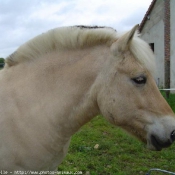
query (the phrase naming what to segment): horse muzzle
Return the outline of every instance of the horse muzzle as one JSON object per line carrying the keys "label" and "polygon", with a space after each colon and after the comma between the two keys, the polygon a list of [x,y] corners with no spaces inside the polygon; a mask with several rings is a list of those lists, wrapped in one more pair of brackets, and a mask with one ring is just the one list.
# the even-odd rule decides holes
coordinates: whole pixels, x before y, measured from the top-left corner
{"label": "horse muzzle", "polygon": [[156,136],[155,135],[151,135],[151,142],[155,149],[155,150],[159,151],[163,149],[161,148],[166,148],[170,146],[175,140],[175,130],[173,131],[172,132],[169,138],[170,139],[165,140],[167,141],[164,140],[164,141],[160,139]]}
{"label": "horse muzzle", "polygon": [[159,137],[156,135],[150,135],[150,138],[147,144],[148,149],[159,151],[160,151],[164,148],[170,147],[171,145],[175,140],[175,130],[173,130],[167,139]]}
{"label": "horse muzzle", "polygon": [[147,137],[147,145],[148,149],[159,151],[170,146],[175,140],[175,119],[171,117],[166,117],[168,118],[165,118],[156,122],[154,122],[154,124],[150,126]]}

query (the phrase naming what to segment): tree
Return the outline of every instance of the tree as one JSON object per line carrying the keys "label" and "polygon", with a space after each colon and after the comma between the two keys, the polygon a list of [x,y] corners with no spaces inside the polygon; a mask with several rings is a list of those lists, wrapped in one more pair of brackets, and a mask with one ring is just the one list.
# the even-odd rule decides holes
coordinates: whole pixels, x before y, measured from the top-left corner
{"label": "tree", "polygon": [[4,58],[0,58],[0,63],[4,63],[5,61],[5,59]]}
{"label": "tree", "polygon": [[4,58],[0,58],[0,69],[2,69],[4,67],[5,63],[5,59]]}

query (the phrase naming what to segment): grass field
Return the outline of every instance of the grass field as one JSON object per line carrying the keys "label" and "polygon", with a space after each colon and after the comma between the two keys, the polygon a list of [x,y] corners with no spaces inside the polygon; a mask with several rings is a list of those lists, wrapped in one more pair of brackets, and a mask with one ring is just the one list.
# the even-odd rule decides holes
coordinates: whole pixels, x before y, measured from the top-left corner
{"label": "grass field", "polygon": [[[175,94],[170,94],[170,95],[169,99],[166,99],[169,104],[175,113]],[[163,92],[161,92],[165,99],[165,92],[161,91]]]}
{"label": "grass field", "polygon": [[[108,122],[101,116],[98,116],[95,118],[80,129],[72,138],[71,144],[69,148],[69,151],[64,161],[59,167],[58,171],[70,171],[75,172],[82,171],[86,175],[141,175],[145,175],[149,169],[154,168],[158,168],[167,170],[175,172],[175,144],[170,147],[170,148],[162,150],[161,152],[156,152],[147,150],[143,144],[138,141],[134,138],[130,136],[122,130],[112,125]],[[170,96],[170,100],[169,98],[168,101],[175,111],[175,94]],[[163,173],[156,172],[152,172],[151,175],[163,175]]]}

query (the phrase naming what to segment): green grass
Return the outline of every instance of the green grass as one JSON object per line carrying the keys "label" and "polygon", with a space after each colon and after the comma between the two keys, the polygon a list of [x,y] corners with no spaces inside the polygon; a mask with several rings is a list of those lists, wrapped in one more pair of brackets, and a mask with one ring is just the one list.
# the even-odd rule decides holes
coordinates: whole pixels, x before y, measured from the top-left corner
{"label": "green grass", "polygon": [[[71,172],[82,171],[84,174],[89,175],[138,175],[142,174],[145,175],[148,170],[152,168],[158,168],[167,170],[175,172],[175,144],[169,148],[165,149],[160,152],[149,151],[143,144],[136,139],[130,136],[122,130],[112,125],[108,122],[101,116],[98,116],[82,127],[72,138],[68,153],[63,163],[59,166],[58,171],[73,171]],[[175,96],[171,95],[170,99],[168,99],[169,103],[173,106],[175,101]],[[151,175],[163,175],[163,173],[156,172],[152,172]],[[93,148],[96,144],[100,144],[99,145],[98,149]]]}
{"label": "green grass", "polygon": [[165,96],[165,91],[161,91],[162,94],[169,104],[175,113],[175,94],[170,94],[170,95],[169,99],[166,99]]}

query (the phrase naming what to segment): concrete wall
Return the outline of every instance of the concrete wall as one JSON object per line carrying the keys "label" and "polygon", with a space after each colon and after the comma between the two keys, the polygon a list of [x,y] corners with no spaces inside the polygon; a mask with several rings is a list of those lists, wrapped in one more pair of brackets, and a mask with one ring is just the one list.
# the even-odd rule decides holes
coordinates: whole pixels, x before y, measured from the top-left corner
{"label": "concrete wall", "polygon": [[[171,47],[170,45],[171,49],[170,51],[171,53],[171,58],[170,56],[171,62],[170,71],[172,72],[170,73],[171,79],[171,88],[175,88],[175,0],[171,0],[170,3],[170,13],[171,19],[170,17],[171,26],[170,24],[171,34],[171,41],[170,39]],[[173,92],[175,92],[174,90]]]}
{"label": "concrete wall", "polygon": [[154,43],[154,51],[156,59],[156,65],[157,67],[155,79],[157,84],[159,87],[163,87],[164,85],[164,20],[163,22],[164,16],[163,18],[164,12],[163,7],[164,3],[163,0],[158,0],[154,6],[154,7],[151,12],[150,16],[150,20],[147,20],[141,32],[141,38],[145,40],[148,43]]}

